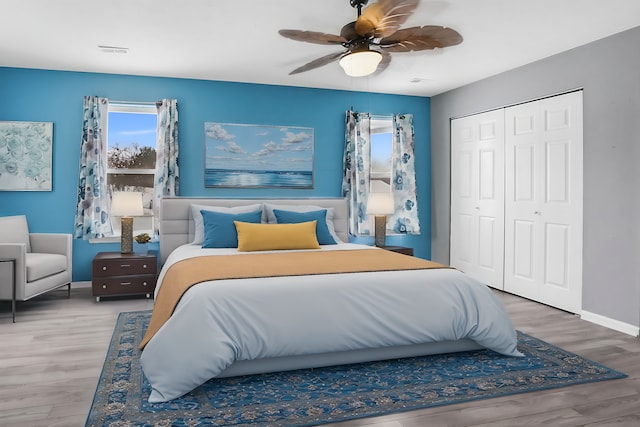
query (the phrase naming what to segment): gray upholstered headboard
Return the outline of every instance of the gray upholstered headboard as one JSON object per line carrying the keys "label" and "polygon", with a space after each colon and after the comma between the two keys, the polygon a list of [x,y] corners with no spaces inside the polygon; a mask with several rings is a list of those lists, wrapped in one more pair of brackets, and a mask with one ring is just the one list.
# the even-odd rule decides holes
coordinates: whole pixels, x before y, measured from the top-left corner
{"label": "gray upholstered headboard", "polygon": [[194,241],[194,223],[190,208],[191,204],[229,207],[259,203],[267,203],[283,205],[312,205],[327,208],[334,208],[334,225],[336,233],[344,242],[348,242],[348,207],[346,198],[332,198],[260,199],[252,198],[246,199],[171,197],[164,197],[161,204],[159,221],[160,237],[160,253],[162,265],[170,253],[179,246]]}

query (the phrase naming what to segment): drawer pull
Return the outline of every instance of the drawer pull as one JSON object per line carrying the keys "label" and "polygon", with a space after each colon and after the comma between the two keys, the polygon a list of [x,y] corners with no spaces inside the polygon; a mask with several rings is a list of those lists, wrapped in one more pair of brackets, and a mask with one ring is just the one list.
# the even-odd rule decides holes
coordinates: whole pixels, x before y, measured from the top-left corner
{"label": "drawer pull", "polygon": [[103,289],[106,289],[107,287],[106,283],[105,285],[104,283],[102,286]]}
{"label": "drawer pull", "polygon": [[143,286],[147,286],[147,282],[143,282]]}
{"label": "drawer pull", "polygon": [[106,265],[105,267],[104,265],[102,268],[103,271],[106,271],[107,269]]}
{"label": "drawer pull", "polygon": [[121,269],[122,268],[126,268],[131,267],[131,264],[120,264]]}
{"label": "drawer pull", "polygon": [[143,268],[146,269],[147,267],[147,265],[145,264],[143,264]]}
{"label": "drawer pull", "polygon": [[131,285],[131,282],[120,282],[121,287],[122,286]]}

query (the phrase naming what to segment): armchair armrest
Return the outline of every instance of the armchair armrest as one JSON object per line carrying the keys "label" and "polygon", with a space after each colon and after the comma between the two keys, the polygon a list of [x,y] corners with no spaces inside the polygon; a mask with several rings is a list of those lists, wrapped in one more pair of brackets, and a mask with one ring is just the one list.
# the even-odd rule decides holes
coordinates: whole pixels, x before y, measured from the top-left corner
{"label": "armchair armrest", "polygon": [[26,244],[22,243],[0,243],[0,258],[16,259],[16,262],[24,264],[25,259],[26,255]]}
{"label": "armchair armrest", "polygon": [[[0,259],[16,259],[16,275],[15,280],[17,284],[23,283],[26,279],[26,243],[0,243]],[[2,262],[0,265],[0,300],[11,300],[12,296],[11,283],[13,283],[14,278],[13,277],[12,264],[8,262]]]}
{"label": "armchair armrest", "polygon": [[38,253],[60,254],[66,256],[67,262],[67,270],[71,275],[72,267],[72,259],[73,255],[72,250],[72,235],[64,233],[30,233],[31,252]]}

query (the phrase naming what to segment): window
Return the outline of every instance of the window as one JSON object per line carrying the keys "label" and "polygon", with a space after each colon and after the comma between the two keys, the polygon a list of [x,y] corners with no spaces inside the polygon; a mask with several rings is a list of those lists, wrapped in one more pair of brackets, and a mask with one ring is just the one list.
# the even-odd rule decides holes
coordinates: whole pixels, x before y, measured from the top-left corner
{"label": "window", "polygon": [[[134,191],[143,193],[144,217],[134,217],[134,234],[145,232],[153,236],[153,206],[154,178],[156,158],[156,145],[157,111],[155,104],[126,104],[109,102],[107,141],[107,185],[111,191]],[[112,225],[114,229],[114,235],[120,235],[120,218],[112,218]]]}
{"label": "window", "polygon": [[392,117],[372,117],[370,124],[370,192],[391,192],[392,163]]}

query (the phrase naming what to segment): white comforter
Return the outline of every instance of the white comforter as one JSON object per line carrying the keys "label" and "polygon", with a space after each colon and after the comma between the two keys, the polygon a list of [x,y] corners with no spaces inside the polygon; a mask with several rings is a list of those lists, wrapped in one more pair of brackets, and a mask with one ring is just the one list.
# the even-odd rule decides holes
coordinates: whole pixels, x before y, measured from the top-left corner
{"label": "white comforter", "polygon": [[[185,293],[171,317],[148,343],[141,356],[142,368],[152,387],[149,402],[169,401],[186,393],[219,374],[235,361],[406,345],[468,338],[485,347],[507,355],[519,356],[516,334],[503,306],[487,286],[454,269],[421,270],[224,280],[196,284]],[[167,268],[177,260],[205,254],[242,254],[233,249],[202,249],[195,245],[184,245],[170,255],[160,274],[158,291]],[[322,250],[343,250],[371,248],[363,245],[339,244],[323,247]]]}

